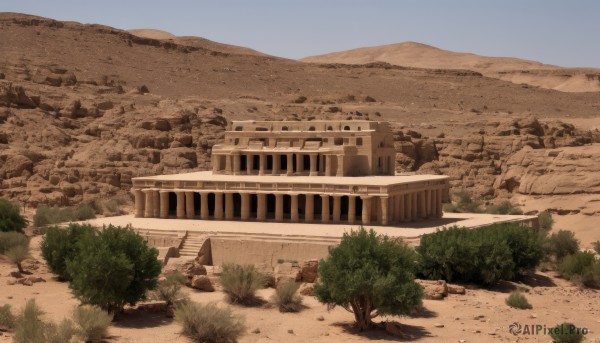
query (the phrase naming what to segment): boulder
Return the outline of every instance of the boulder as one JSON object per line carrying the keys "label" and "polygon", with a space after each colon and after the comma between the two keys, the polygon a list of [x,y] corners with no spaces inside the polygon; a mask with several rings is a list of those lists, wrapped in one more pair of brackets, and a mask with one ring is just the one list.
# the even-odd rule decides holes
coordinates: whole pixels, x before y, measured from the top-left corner
{"label": "boulder", "polygon": [[314,296],[314,283],[302,283],[298,291],[301,295],[310,296]]}
{"label": "boulder", "polygon": [[448,293],[448,289],[446,281],[442,280],[415,280],[422,286],[424,293],[424,298],[430,300],[442,300]]}
{"label": "boulder", "polygon": [[208,276],[204,275],[197,275],[192,278],[191,283],[191,287],[198,290],[208,292],[213,292],[214,288]]}
{"label": "boulder", "polygon": [[316,279],[318,275],[318,267],[319,263],[318,260],[310,260],[302,263],[301,268],[301,280],[304,282],[309,283],[313,283]]}
{"label": "boulder", "polygon": [[300,266],[297,263],[285,262],[277,265],[274,270],[275,286],[278,287],[279,285],[289,281],[289,280],[293,280],[297,282],[302,280],[302,275]]}
{"label": "boulder", "polygon": [[449,284],[447,284],[448,295],[449,294],[457,294],[462,295],[466,294],[466,292],[465,287],[457,285]]}

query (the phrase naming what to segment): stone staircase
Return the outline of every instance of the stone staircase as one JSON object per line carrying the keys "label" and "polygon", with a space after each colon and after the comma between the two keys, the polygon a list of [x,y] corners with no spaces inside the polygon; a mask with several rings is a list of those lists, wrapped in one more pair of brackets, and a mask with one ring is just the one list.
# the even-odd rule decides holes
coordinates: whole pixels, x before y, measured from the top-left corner
{"label": "stone staircase", "polygon": [[196,257],[205,241],[211,236],[207,234],[200,232],[189,232],[189,230],[181,245],[181,247],[179,250],[180,257]]}

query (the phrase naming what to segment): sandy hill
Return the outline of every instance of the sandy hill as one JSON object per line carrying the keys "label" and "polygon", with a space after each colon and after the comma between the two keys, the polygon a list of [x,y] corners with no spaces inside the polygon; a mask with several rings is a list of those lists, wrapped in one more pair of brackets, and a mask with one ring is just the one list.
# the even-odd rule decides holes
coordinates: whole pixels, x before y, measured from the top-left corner
{"label": "sandy hill", "polygon": [[129,29],[128,32],[137,36],[144,38],[163,40],[168,40],[178,44],[196,47],[201,47],[220,52],[227,53],[247,55],[267,56],[267,55],[249,48],[226,44],[215,42],[201,37],[191,36],[176,36],[166,31],[151,29]]}
{"label": "sandy hill", "polygon": [[490,57],[473,54],[448,51],[420,43],[410,42],[395,44],[361,48],[308,57],[301,60],[305,62],[325,63],[364,64],[376,62],[384,62],[400,66],[436,69],[460,69],[476,71],[487,76],[517,83],[522,83],[540,87],[569,92],[595,92],[600,91],[600,70],[589,68],[563,68],[534,61],[508,57]]}

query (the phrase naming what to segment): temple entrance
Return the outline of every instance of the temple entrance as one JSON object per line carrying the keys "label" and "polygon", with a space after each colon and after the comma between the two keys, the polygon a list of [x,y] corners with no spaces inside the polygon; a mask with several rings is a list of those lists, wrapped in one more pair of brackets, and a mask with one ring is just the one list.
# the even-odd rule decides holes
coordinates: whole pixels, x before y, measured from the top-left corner
{"label": "temple entrance", "polygon": [[195,216],[199,216],[200,214],[201,203],[200,205],[201,199],[200,195],[198,192],[194,192],[193,195],[194,210],[194,214]]}
{"label": "temple entrance", "polygon": [[288,167],[287,155],[281,154],[283,155],[279,155],[280,163],[280,170],[285,171],[287,171]]}
{"label": "temple entrance", "polygon": [[268,194],[266,195],[267,215],[267,219],[275,219],[275,218],[276,198],[274,194]]}
{"label": "temple entrance", "polygon": [[241,205],[242,200],[241,199],[241,195],[238,193],[234,193],[233,196],[233,204],[234,208],[233,213],[234,219],[240,219],[241,217],[241,209],[242,203]]}
{"label": "temple entrance", "polygon": [[168,215],[173,217],[176,216],[177,198],[176,193],[174,192],[169,192],[168,201]]}
{"label": "temple entrance", "polygon": [[291,195],[284,194],[282,198],[283,198],[283,216],[284,220],[289,220],[291,217]]}
{"label": "temple entrance", "polygon": [[245,155],[240,155],[240,170],[241,172],[245,172],[247,168],[247,156]]}
{"label": "temple entrance", "polygon": [[250,217],[251,219],[255,219],[257,218],[258,206],[258,196],[255,194],[250,194],[249,199],[250,197]]}
{"label": "temple entrance", "polygon": [[253,161],[252,168],[253,166],[252,171],[254,171],[258,172],[258,171],[260,167],[260,156],[258,155],[253,155],[252,157]]}
{"label": "temple entrance", "polygon": [[355,204],[356,212],[355,210],[356,217],[356,221],[358,222],[362,222],[363,204],[363,200],[358,195],[355,200]]}
{"label": "temple entrance", "polygon": [[345,222],[349,221],[348,220],[349,206],[349,197],[347,196],[342,196],[340,201],[341,201],[340,221]]}
{"label": "temple entrance", "polygon": [[215,207],[215,194],[213,193],[208,193],[207,199],[208,203],[209,218],[210,217],[214,217]]}
{"label": "temple entrance", "polygon": [[314,219],[317,220],[322,218],[321,213],[322,215],[322,200],[321,196],[317,195],[315,195],[313,196],[314,200]]}

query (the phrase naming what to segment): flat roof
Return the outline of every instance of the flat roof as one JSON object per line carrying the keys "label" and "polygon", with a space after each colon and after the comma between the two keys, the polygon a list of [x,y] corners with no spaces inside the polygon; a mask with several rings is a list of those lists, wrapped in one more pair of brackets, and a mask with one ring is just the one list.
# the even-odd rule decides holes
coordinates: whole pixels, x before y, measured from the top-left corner
{"label": "flat roof", "polygon": [[343,177],[331,176],[283,176],[266,175],[262,176],[254,175],[236,175],[214,174],[210,171],[195,172],[178,174],[137,177],[133,178],[134,181],[194,181],[217,182],[250,182],[276,184],[278,183],[321,184],[347,185],[384,186],[395,184],[413,183],[416,182],[445,180],[449,178],[447,175],[404,175],[398,174],[394,176],[361,176],[351,177],[347,176]]}

